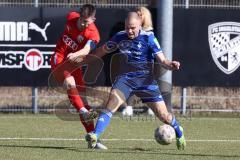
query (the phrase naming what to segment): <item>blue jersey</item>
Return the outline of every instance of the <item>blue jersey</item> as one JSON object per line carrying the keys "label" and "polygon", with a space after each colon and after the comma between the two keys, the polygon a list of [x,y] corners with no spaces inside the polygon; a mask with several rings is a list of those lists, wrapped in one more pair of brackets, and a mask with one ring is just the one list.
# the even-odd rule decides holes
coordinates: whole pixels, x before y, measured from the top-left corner
{"label": "blue jersey", "polygon": [[121,31],[114,35],[111,39],[111,40],[106,43],[107,49],[111,50],[114,49],[118,49],[118,50],[120,54],[125,56],[126,59],[121,61],[119,65],[120,71],[119,70],[120,75],[124,74],[133,75],[137,75],[140,73],[152,73],[153,71],[153,65],[156,54],[162,54],[162,50],[153,32],[148,32],[141,30],[140,31],[139,36],[133,39],[129,39],[127,34],[125,31]]}

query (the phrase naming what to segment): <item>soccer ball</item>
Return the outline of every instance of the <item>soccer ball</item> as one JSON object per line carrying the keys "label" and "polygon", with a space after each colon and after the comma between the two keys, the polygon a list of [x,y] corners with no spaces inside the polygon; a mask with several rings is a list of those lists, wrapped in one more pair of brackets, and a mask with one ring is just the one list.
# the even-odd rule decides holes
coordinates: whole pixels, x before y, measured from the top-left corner
{"label": "soccer ball", "polygon": [[169,125],[165,124],[161,126],[157,128],[156,128],[154,136],[155,136],[155,140],[160,144],[162,145],[166,145],[170,144],[174,141],[176,137],[174,128]]}
{"label": "soccer ball", "polygon": [[126,106],[122,112],[122,115],[125,116],[132,116],[133,114],[133,107],[131,106]]}

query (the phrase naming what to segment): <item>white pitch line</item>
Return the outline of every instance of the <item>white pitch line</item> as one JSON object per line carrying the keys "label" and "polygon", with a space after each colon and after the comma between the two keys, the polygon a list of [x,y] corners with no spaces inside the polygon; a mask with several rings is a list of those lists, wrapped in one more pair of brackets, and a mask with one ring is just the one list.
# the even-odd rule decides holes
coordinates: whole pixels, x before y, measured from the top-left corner
{"label": "white pitch line", "polygon": [[205,139],[207,140],[187,140],[185,141],[192,142],[240,142],[239,138],[238,140],[231,140],[233,139],[229,140],[209,140]]}
{"label": "white pitch line", "polygon": [[[22,140],[39,141],[85,141],[85,139],[77,138],[27,138],[11,137],[0,137],[0,140]],[[209,139],[201,139],[197,140],[199,139],[193,140],[195,139],[191,139],[189,140],[185,140],[188,142],[235,142],[239,143],[240,141],[240,139],[236,139],[236,140],[231,139],[227,140],[228,139],[222,140],[224,139],[220,140],[222,139],[219,140],[215,139],[216,140],[212,139],[208,140]],[[104,141],[145,141],[143,142],[150,141],[156,141],[153,139],[101,139]]]}

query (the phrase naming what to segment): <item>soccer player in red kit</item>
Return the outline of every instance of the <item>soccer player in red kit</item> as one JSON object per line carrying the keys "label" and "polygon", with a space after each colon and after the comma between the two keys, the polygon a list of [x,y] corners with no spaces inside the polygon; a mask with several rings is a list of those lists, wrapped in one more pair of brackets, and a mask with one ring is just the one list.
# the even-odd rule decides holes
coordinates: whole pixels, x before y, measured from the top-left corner
{"label": "soccer player in red kit", "polygon": [[[67,17],[67,20],[64,31],[61,36],[57,42],[56,48],[54,53],[51,58],[51,64],[52,74],[55,80],[66,88],[69,99],[71,103],[76,109],[79,113],[81,121],[85,128],[88,133],[94,131],[94,124],[93,119],[97,117],[97,113],[95,111],[91,111],[87,103],[84,103],[82,99],[79,94],[79,92],[85,92],[85,85],[83,79],[82,71],[80,67],[77,67],[77,63],[79,62],[94,49],[95,49],[97,44],[100,40],[100,38],[98,30],[94,23],[95,19],[96,10],[94,6],[89,4],[84,4],[81,9],[79,13],[75,12],[70,12]],[[100,149],[106,149],[106,147],[99,142],[99,145],[95,148]]]}

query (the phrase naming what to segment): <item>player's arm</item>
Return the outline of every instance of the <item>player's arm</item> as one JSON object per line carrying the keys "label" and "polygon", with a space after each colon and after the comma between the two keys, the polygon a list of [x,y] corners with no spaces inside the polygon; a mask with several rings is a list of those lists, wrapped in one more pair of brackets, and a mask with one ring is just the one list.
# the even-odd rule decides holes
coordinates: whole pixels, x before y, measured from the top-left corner
{"label": "player's arm", "polygon": [[98,48],[94,51],[95,52],[90,53],[98,57],[102,57],[107,54],[110,53],[111,53],[117,50],[117,42],[115,42],[111,40],[105,43],[105,44]]}
{"label": "player's arm", "polygon": [[82,59],[83,58],[96,48],[96,47],[100,40],[100,36],[98,30],[94,24],[91,24],[88,28],[88,29],[85,34],[85,35],[87,39],[87,41],[84,47],[80,50],[74,53],[69,54],[68,57],[70,61],[74,61],[75,58],[77,60],[74,62],[79,62],[78,58],[79,59]]}
{"label": "player's arm", "polygon": [[83,63],[89,63],[97,59],[99,59],[109,53],[113,52],[117,50],[117,43],[112,41],[109,41],[103,45],[99,47],[95,50],[93,51],[85,58]]}
{"label": "player's arm", "polygon": [[152,51],[155,56],[155,57],[160,64],[162,64],[163,67],[169,70],[178,70],[180,66],[180,63],[177,61],[171,61],[167,59],[166,58],[161,48],[159,43],[158,42],[158,41],[154,35],[155,34],[151,34],[149,37],[149,45]]}
{"label": "player's arm", "polygon": [[118,48],[118,41],[120,40],[118,40],[116,35],[112,37],[111,40],[107,41],[105,44],[93,51],[87,56],[86,57],[85,59],[84,57],[84,62],[81,63],[87,64],[85,63],[89,63],[95,60],[100,58],[109,53],[111,53],[117,50]]}
{"label": "player's arm", "polygon": [[163,67],[169,70],[178,70],[180,66],[180,62],[176,61],[173,61],[167,60],[163,53],[158,53],[157,55],[156,53],[156,58],[158,62],[162,64]]}
{"label": "player's arm", "polygon": [[101,46],[92,52],[91,55],[93,55],[99,58],[100,58],[107,54],[105,47],[105,44]]}
{"label": "player's arm", "polygon": [[76,52],[68,54],[67,57],[67,59],[73,62],[75,62],[79,60],[77,59],[84,57],[90,53],[90,52],[96,48],[96,43],[94,41],[90,40],[88,40],[84,47],[80,50]]}

